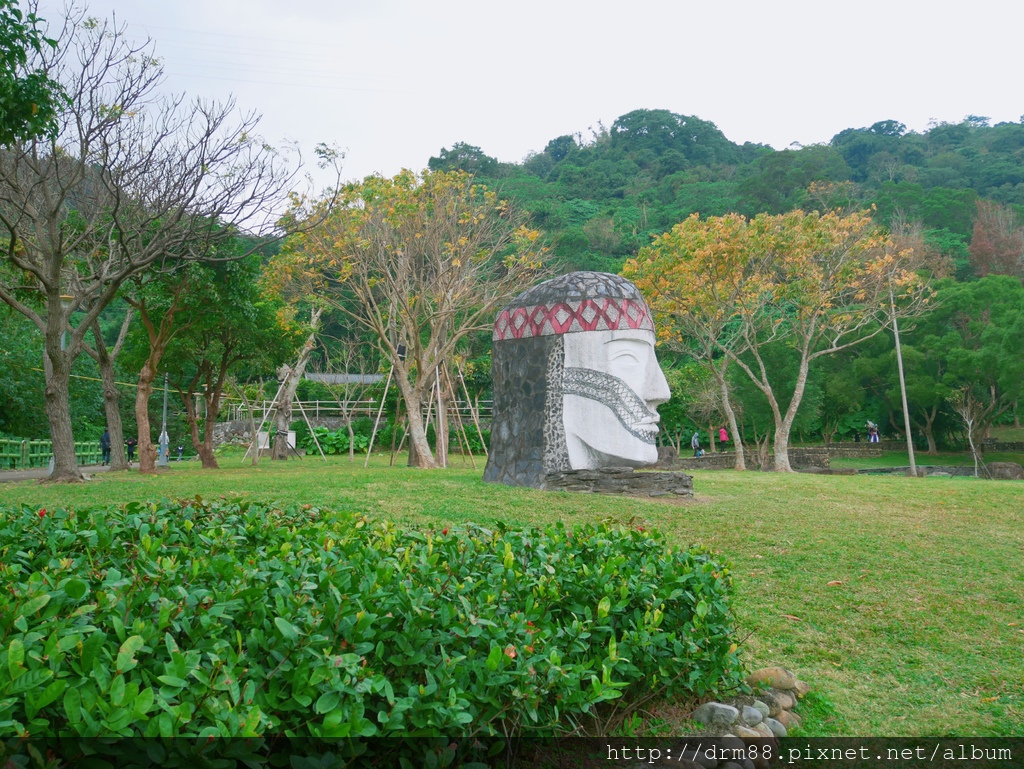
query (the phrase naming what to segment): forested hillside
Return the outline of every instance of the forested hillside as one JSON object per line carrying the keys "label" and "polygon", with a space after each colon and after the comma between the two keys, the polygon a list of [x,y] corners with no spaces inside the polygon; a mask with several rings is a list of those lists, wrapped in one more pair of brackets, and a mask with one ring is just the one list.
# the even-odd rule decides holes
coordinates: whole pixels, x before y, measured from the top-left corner
{"label": "forested hillside", "polygon": [[[466,169],[526,207],[551,244],[556,270],[593,269],[620,272],[626,260],[695,213],[703,219],[735,213],[750,217],[795,211],[866,210],[903,248],[912,247],[920,271],[932,281],[934,309],[904,329],[911,421],[920,446],[934,452],[939,445],[966,445],[966,434],[953,402],[969,396],[977,410],[974,426],[982,436],[994,424],[1019,423],[1017,408],[1024,357],[1017,342],[1024,309],[1024,122],[992,125],[986,117],[968,116],[958,124],[937,124],[918,134],[893,119],[838,131],[829,143],[777,151],[765,145],[732,143],[712,122],[663,110],[637,110],[593,131],[557,137],[519,164],[500,163],[477,147],[459,143],[430,159],[431,169]],[[814,366],[792,430],[802,440],[852,438],[870,420],[880,423],[884,434],[895,437],[905,432],[892,336],[889,331]],[[663,439],[685,444],[695,426],[707,436],[726,420],[705,361],[686,346],[667,345],[659,353],[673,387],[673,400],[661,408]],[[740,431],[756,442],[770,432],[771,412],[762,392],[733,370],[729,385],[740,411]],[[772,345],[766,367],[785,383],[797,375],[796,355],[790,344]]]}
{"label": "forested hillside", "polygon": [[636,110],[590,132],[557,137],[519,164],[499,163],[481,148],[459,143],[430,159],[430,168],[461,168],[498,185],[533,214],[534,224],[550,235],[554,253],[572,268],[618,270],[624,259],[694,212],[704,217],[736,212],[746,215],[842,207],[875,208],[878,220],[888,226],[894,218],[921,224],[927,244],[951,259],[959,277],[1001,270],[988,263],[1000,255],[978,252],[972,269],[968,248],[979,223],[988,240],[1015,240],[1024,206],[1024,123],[991,124],[986,117],[969,116],[959,124],[938,124],[919,134],[894,120],[882,120],[868,127],[841,129],[829,143],[777,151],[765,145],[732,143],[712,122],[663,110]]}

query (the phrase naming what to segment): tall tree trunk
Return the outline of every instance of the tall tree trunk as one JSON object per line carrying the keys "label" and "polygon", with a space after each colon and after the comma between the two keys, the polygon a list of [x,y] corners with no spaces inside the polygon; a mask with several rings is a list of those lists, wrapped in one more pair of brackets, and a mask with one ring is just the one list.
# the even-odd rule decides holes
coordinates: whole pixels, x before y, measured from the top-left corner
{"label": "tall tree trunk", "polygon": [[96,360],[100,373],[104,396],[104,409],[110,441],[110,456],[109,471],[127,470],[128,466],[124,446],[123,426],[119,407],[120,393],[117,388],[114,363],[124,343],[131,321],[133,309],[129,306],[117,340],[112,350],[107,347],[98,322],[94,324],[92,328],[95,344],[95,350],[86,348],[87,352]]}
{"label": "tall tree trunk", "polygon": [[401,392],[406,405],[408,424],[408,434],[410,443],[409,466],[432,469],[439,467],[429,446],[422,411],[423,386],[410,386],[404,372],[399,372],[396,366],[397,383]]}
{"label": "tall tree trunk", "polygon": [[775,471],[780,472],[793,472],[789,459],[789,450],[791,429],[804,394],[808,377],[810,358],[809,352],[805,347],[801,352],[801,360],[798,367],[798,374],[787,410],[783,416],[777,399],[767,376],[767,369],[757,349],[751,350],[757,363],[760,375],[755,374],[751,368],[731,350],[725,350],[731,361],[740,366],[757,388],[765,395],[772,412],[775,429],[773,444]]}
{"label": "tall tree trunk", "polygon": [[219,465],[216,460],[212,446],[212,436],[215,418],[211,416],[208,401],[204,398],[207,414],[201,436],[198,423],[199,417],[196,402],[197,398],[196,393],[200,380],[201,375],[197,374],[186,388],[179,388],[185,408],[187,424],[193,447],[200,459],[203,469],[218,469]]}
{"label": "tall tree trunk", "polygon": [[[188,419],[191,440],[194,448],[201,461],[202,468],[207,469],[218,469],[219,467],[212,447],[212,432],[210,436],[210,443],[207,443],[206,438],[207,428],[204,424],[203,436],[200,436],[197,418],[193,414],[193,418]],[[212,426],[208,429],[212,430]]]}
{"label": "tall tree trunk", "polygon": [[722,406],[729,423],[730,435],[733,441],[733,447],[736,455],[733,469],[746,471],[743,443],[740,434],[735,412],[732,406],[729,392],[728,381],[725,375],[725,369],[728,359],[723,359],[722,372],[717,372],[717,367],[714,367],[721,391]]}
{"label": "tall tree trunk", "polygon": [[271,450],[271,460],[287,460],[289,453],[288,435],[292,418],[292,406],[298,386],[301,380],[301,373],[296,374],[295,369],[285,364],[278,371],[280,384],[275,416],[275,432]]}
{"label": "tall tree trunk", "polygon": [[785,422],[776,428],[772,447],[774,459],[774,469],[778,472],[793,472],[788,453],[790,442],[790,424]]}
{"label": "tall tree trunk", "polygon": [[934,455],[938,454],[937,446],[933,428],[934,423],[939,411],[938,406],[934,406],[929,410],[925,411],[925,422],[923,430],[927,441],[927,454]]}
{"label": "tall tree trunk", "polygon": [[149,414],[149,401],[152,394],[156,373],[155,367],[160,357],[155,362],[152,348],[150,356],[144,363],[140,371],[136,392],[135,411],[138,437],[139,471],[145,473],[156,473],[157,446],[152,442]]}
{"label": "tall tree trunk", "polygon": [[82,481],[83,477],[76,462],[74,439],[70,411],[69,385],[72,357],[59,349],[59,338],[47,338],[44,356],[44,367],[46,382],[44,391],[45,409],[49,423],[54,463],[54,469],[49,477],[49,481],[72,482]]}
{"label": "tall tree trunk", "polygon": [[911,477],[917,477],[917,471],[911,427],[911,417],[909,409],[905,375],[898,322],[894,305],[893,292],[890,288],[890,297],[891,317],[894,335],[899,381],[901,393],[901,399],[910,471]]}
{"label": "tall tree trunk", "polygon": [[980,453],[977,447],[975,439],[974,431],[971,424],[968,424],[967,435],[970,450],[974,465],[974,476],[975,478],[979,477],[979,457]]}
{"label": "tall tree trunk", "polygon": [[115,372],[112,359],[108,356],[97,326],[93,333],[97,335],[97,358],[103,390],[105,416],[110,440],[110,456],[109,471],[117,471],[129,469],[125,453],[123,427],[119,405],[120,394],[117,388]]}
{"label": "tall tree trunk", "polygon": [[219,469],[212,443],[217,414],[219,410],[219,403],[220,397],[219,390],[215,388],[213,393],[209,393],[205,398],[207,415],[204,424],[203,437],[200,455],[203,469]]}
{"label": "tall tree trunk", "polygon": [[[50,430],[54,467],[49,477],[50,481],[71,482],[83,481],[83,477],[77,465],[70,409],[70,377],[72,365],[79,351],[78,344],[70,334],[66,337],[67,322],[59,295],[52,293],[47,295],[48,307],[44,337],[43,365],[45,378],[44,404]],[[65,349],[65,341],[70,338],[70,349]]]}
{"label": "tall tree trunk", "polygon": [[775,471],[780,472],[793,472],[788,453],[792,426],[804,393],[808,376],[809,366],[808,360],[805,355],[800,364],[792,398],[784,416],[781,416],[773,398],[771,398],[776,424],[776,428],[773,444]]}
{"label": "tall tree trunk", "polygon": [[323,308],[314,308],[311,312],[310,333],[301,348],[294,366],[282,365],[280,372],[283,383],[278,400],[276,416],[276,428],[271,457],[275,460],[287,460],[289,455],[288,434],[292,418],[292,405],[312,352],[315,346],[316,334],[319,329],[321,316],[323,312]]}
{"label": "tall tree trunk", "polygon": [[136,395],[135,410],[138,432],[139,473],[156,473],[157,447],[152,441],[148,407],[160,362],[173,337],[178,333],[187,329],[194,323],[195,319],[187,322],[179,328],[174,327],[175,318],[182,309],[181,300],[189,285],[189,281],[186,276],[172,288],[172,301],[160,320],[159,326],[154,324],[145,300],[128,300],[137,311],[146,330],[150,346],[149,354],[140,371]]}
{"label": "tall tree trunk", "polygon": [[[213,436],[223,391],[226,384],[229,370],[241,357],[235,357],[232,347],[226,345],[215,371],[212,365],[202,366],[192,379],[186,392],[182,397],[186,399],[187,417],[193,445],[201,461],[201,466],[205,469],[219,469],[213,446]],[[202,435],[200,438],[194,396],[201,382],[203,386],[203,403],[206,410]]]}

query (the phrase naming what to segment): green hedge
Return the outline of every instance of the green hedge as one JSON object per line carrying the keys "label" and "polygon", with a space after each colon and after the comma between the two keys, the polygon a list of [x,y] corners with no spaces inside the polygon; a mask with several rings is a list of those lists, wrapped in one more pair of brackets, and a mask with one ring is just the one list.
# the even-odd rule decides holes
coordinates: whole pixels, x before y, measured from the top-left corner
{"label": "green hedge", "polygon": [[344,737],[415,735],[558,734],[574,730],[613,698],[627,704],[651,693],[698,695],[742,686],[728,603],[730,572],[699,548],[672,551],[658,534],[638,527],[591,526],[517,530],[476,526],[432,532],[402,531],[390,523],[304,506],[276,507],[241,501],[204,502],[200,499],[74,510],[0,509],[0,735],[257,736],[272,734]]}

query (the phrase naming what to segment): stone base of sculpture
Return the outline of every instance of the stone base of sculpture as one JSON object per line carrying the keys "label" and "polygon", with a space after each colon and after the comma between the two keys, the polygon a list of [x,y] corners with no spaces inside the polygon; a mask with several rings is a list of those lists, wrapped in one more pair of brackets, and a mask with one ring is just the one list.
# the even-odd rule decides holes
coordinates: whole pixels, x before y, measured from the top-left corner
{"label": "stone base of sculpture", "polygon": [[549,473],[545,477],[541,488],[548,490],[557,490],[650,497],[693,497],[693,481],[691,476],[681,472],[636,472],[630,467],[608,467],[595,469],[571,470]]}

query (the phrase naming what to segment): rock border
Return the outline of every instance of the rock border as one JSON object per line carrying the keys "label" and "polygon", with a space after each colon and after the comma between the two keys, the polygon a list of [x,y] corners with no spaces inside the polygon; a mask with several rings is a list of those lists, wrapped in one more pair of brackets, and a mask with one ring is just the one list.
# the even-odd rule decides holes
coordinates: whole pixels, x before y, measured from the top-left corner
{"label": "rock border", "polygon": [[[738,696],[703,703],[688,715],[691,719],[705,725],[716,749],[743,751],[753,745],[759,746],[771,755],[776,755],[779,739],[786,737],[789,730],[800,727],[801,719],[795,710],[798,703],[810,690],[809,685],[801,680],[791,671],[785,668],[775,666],[757,669],[747,677],[746,682],[754,691],[753,695]],[[770,761],[761,755],[737,761],[721,761],[695,752],[691,749],[672,762],[673,766],[689,769],[768,769]]]}

